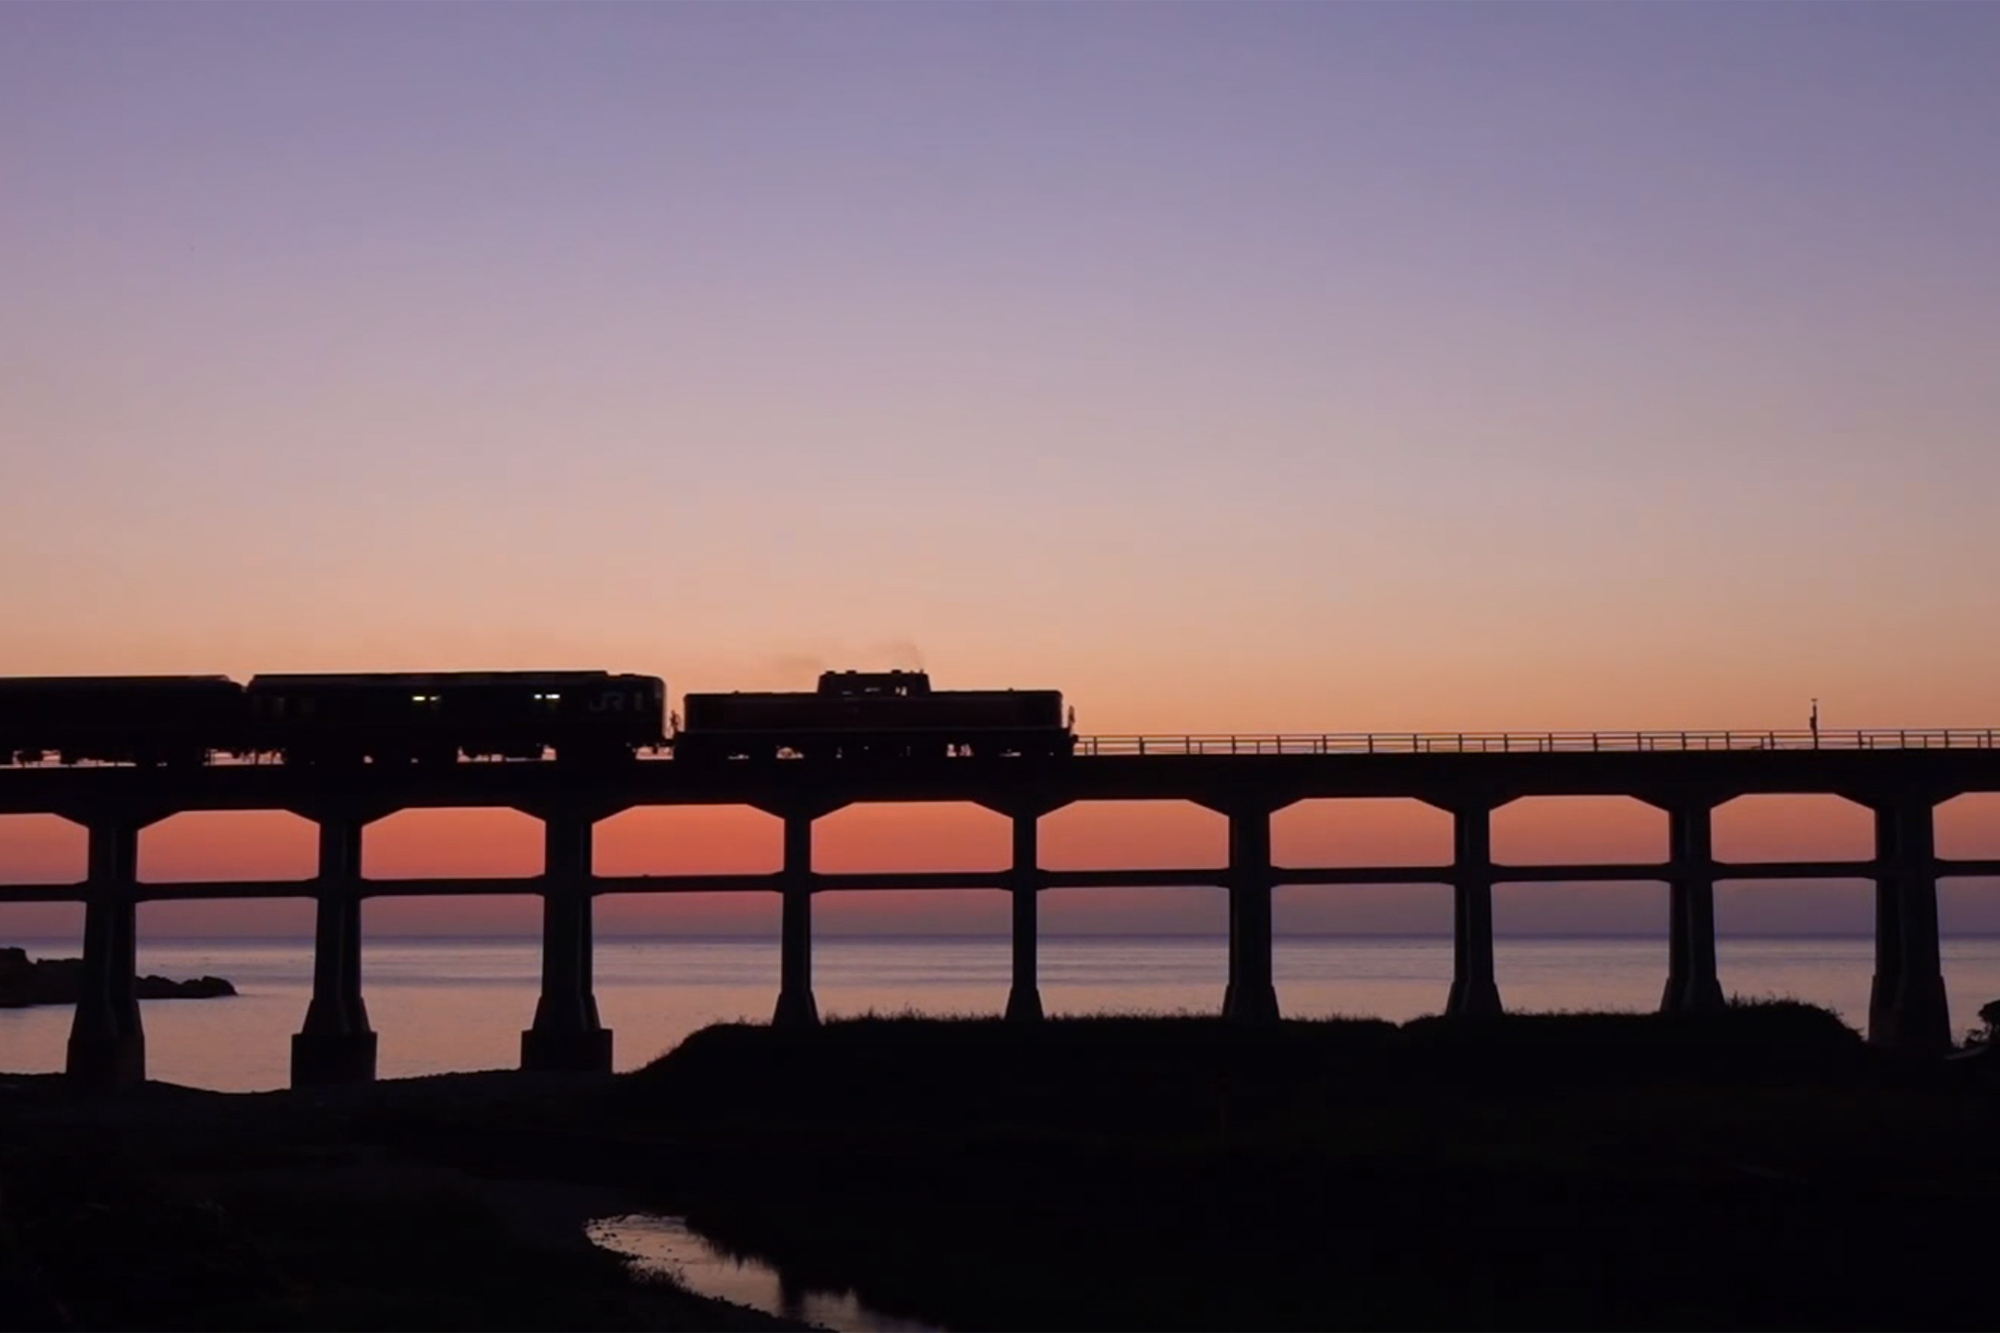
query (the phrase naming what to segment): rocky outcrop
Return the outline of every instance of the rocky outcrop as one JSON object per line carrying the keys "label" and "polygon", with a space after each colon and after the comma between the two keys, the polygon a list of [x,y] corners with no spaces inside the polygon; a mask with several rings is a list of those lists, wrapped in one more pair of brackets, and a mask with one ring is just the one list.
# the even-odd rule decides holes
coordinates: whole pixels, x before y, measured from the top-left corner
{"label": "rocky outcrop", "polygon": [[[81,959],[31,960],[24,949],[16,947],[0,948],[0,1006],[9,1008],[45,1004],[74,1004],[78,998],[81,978]],[[236,995],[236,989],[228,980],[211,976],[178,982],[154,975],[136,978],[136,994],[139,999],[208,998]]]}

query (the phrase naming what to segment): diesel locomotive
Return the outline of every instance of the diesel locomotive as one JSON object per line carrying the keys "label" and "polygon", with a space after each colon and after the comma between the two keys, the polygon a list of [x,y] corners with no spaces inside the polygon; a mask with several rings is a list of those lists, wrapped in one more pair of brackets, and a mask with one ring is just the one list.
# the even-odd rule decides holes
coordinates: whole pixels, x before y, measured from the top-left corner
{"label": "diesel locomotive", "polygon": [[199,765],[218,755],[240,758],[270,757],[289,764],[332,766],[365,763],[451,763],[462,757],[539,759],[552,750],[558,763],[610,764],[665,745],[666,686],[656,677],[585,671],[391,674],[259,675],[244,686],[222,676],[37,678],[0,679],[0,762],[102,762],[147,765]]}
{"label": "diesel locomotive", "polygon": [[713,762],[734,759],[773,759],[787,754],[810,760],[940,758],[956,754],[972,757],[1059,757],[1073,753],[1075,737],[1066,720],[1059,690],[936,690],[922,671],[827,671],[812,692],[743,692],[688,694],[681,699],[685,716],[672,741],[676,762]]}

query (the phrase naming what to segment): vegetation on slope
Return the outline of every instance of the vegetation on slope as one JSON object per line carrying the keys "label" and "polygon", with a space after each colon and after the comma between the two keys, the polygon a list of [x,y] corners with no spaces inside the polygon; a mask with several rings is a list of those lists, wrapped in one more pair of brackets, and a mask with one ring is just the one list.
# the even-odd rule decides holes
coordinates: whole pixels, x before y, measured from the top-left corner
{"label": "vegetation on slope", "polygon": [[619,1111],[703,1145],[661,1182],[698,1225],[728,1243],[780,1258],[799,1275],[855,1285],[872,1302],[960,1328],[1035,1327],[1615,1326],[1988,1325],[2000,1311],[1980,1274],[1995,1237],[1989,1210],[2000,1162],[1987,1143],[1996,1100],[1975,1075],[1885,1057],[1820,1009],[1780,1004],[1745,1006],[1705,1019],[1620,1015],[1525,1015],[1483,1024],[1288,1023],[1250,1034],[1209,1019],[1056,1021],[1028,1031],[993,1021],[862,1020],[799,1035],[748,1027],[710,1028],[623,1085]]}
{"label": "vegetation on slope", "polygon": [[1987,1271],[2000,1178],[1994,1059],[1918,1062],[1875,1051],[1823,1010],[1767,1003],[1697,1019],[1625,1015],[1516,1016],[1482,1023],[1289,1022],[1250,1031],[1209,1019],[1101,1018],[1012,1027],[996,1020],[864,1019],[797,1034],[743,1025],[707,1029],[649,1068],[615,1080],[470,1074],[330,1092],[223,1096],[153,1085],[131,1098],[75,1099],[53,1078],[0,1082],[0,1299],[21,1324],[82,1328],[781,1327],[782,1323],[632,1278],[580,1239],[585,1203],[509,1207],[499,1190],[614,1190],[620,1210],[681,1211],[716,1240],[778,1260],[796,1281],[855,1287],[869,1303],[953,1328],[1987,1326],[2000,1321]]}
{"label": "vegetation on slope", "polygon": [[[583,1212],[528,1197],[512,1216],[494,1183],[381,1146],[375,1124],[384,1113],[454,1117],[518,1113],[517,1099],[495,1092],[515,1076],[470,1075],[387,1084],[324,1101],[309,1094],[224,1095],[156,1085],[111,1100],[74,1097],[53,1077],[0,1080],[0,1308],[8,1327],[67,1329],[765,1329],[788,1325],[633,1276],[618,1258],[589,1246],[582,1233]],[[553,1096],[566,1115],[590,1098],[573,1086]],[[416,1093],[417,1110],[393,1110]]]}

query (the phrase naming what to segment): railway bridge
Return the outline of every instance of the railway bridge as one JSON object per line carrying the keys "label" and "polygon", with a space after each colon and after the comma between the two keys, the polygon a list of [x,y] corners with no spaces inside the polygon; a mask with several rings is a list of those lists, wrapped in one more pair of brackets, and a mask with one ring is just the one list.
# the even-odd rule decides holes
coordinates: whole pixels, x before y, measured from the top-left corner
{"label": "railway bridge", "polygon": [[[537,760],[325,769],[224,761],[189,769],[35,765],[0,766],[0,814],[55,814],[88,830],[87,876],[76,884],[0,886],[0,902],[81,901],[85,906],[83,986],[68,1047],[67,1072],[79,1085],[108,1090],[144,1079],[145,1045],[135,993],[136,905],[148,900],[311,897],[317,904],[313,997],[291,1050],[294,1085],[370,1080],[377,1050],[361,989],[361,902],[386,895],[538,893],[545,906],[541,995],[521,1046],[524,1069],[591,1071],[611,1068],[612,1035],[599,1020],[592,978],[592,901],[598,894],[740,891],[781,895],[781,960],[775,1024],[814,1025],[811,912],[815,894],[856,889],[1000,889],[1012,895],[1013,961],[1008,1020],[1038,1021],[1037,902],[1040,892],[1075,887],[1221,885],[1229,894],[1228,1019],[1261,1024],[1280,1017],[1272,976],[1272,890],[1279,885],[1447,883],[1454,893],[1454,972],[1444,1012],[1470,1021],[1502,1012],[1493,959],[1492,886],[1509,881],[1657,881],[1669,886],[1670,935],[1662,1009],[1695,1012],[1724,1002],[1715,962],[1714,885],[1718,879],[1869,878],[1875,886],[1875,956],[1867,1035],[1876,1043],[1934,1053],[1952,1041],[1939,957],[1937,882],[1941,876],[2000,876],[2000,860],[1940,860],[1933,835],[1935,806],[1965,792],[2000,792],[2000,728],[1902,731],[1527,733],[1080,737],[1074,757],[692,763],[661,756],[588,771]],[[813,821],[848,805],[870,802],[973,802],[1012,821],[1012,864],[999,872],[841,874],[812,870]],[[776,873],[607,876],[593,873],[593,827],[615,813],[645,805],[746,805],[782,820],[783,861]],[[1038,864],[1039,818],[1074,802],[1185,799],[1227,817],[1228,864],[1220,869],[1050,870]],[[510,807],[543,821],[545,866],[534,878],[381,879],[360,874],[362,828],[400,809]],[[318,874],[306,881],[146,883],[137,876],[139,830],[184,811],[288,810],[318,825]],[[1411,797],[1451,814],[1454,854],[1448,865],[1379,867],[1281,867],[1272,860],[1270,816],[1301,799]],[[1655,863],[1506,866],[1492,859],[1492,811],[1523,796],[1630,796],[1667,812],[1668,859]],[[1874,812],[1875,854],[1866,861],[1719,863],[1712,854],[1711,815],[1717,805],[1746,794],[1833,794]]]}

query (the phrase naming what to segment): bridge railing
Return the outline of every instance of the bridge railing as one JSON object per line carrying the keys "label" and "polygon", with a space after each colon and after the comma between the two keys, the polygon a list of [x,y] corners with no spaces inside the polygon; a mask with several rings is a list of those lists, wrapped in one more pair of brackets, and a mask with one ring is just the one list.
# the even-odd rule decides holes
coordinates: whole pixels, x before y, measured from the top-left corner
{"label": "bridge railing", "polygon": [[[1074,752],[1077,756],[1368,755],[1463,753],[1511,754],[1617,752],[1935,750],[2000,749],[2000,728],[1932,728],[1922,729],[1634,731],[1304,733],[1078,735]],[[238,758],[216,753],[207,761],[214,766],[277,766],[283,762],[278,755],[262,754]],[[460,764],[532,763],[536,760],[460,759]],[[644,752],[641,757],[658,761],[672,757],[664,748]],[[51,756],[38,765],[9,765],[0,760],[0,767],[54,767],[58,762]],[[77,767],[118,767],[122,766],[87,760]]]}
{"label": "bridge railing", "polygon": [[1464,753],[1526,754],[1530,753],[1960,749],[2000,749],[2000,729],[1985,728],[1797,731],[1670,731],[1257,734],[1113,735],[1078,737],[1075,752],[1079,756],[1190,755],[1338,755]]}

